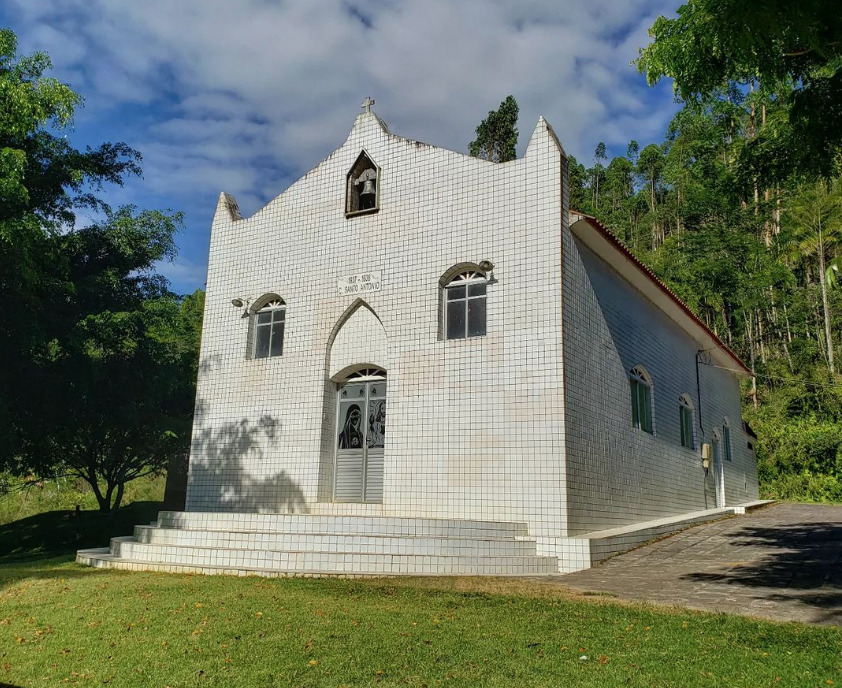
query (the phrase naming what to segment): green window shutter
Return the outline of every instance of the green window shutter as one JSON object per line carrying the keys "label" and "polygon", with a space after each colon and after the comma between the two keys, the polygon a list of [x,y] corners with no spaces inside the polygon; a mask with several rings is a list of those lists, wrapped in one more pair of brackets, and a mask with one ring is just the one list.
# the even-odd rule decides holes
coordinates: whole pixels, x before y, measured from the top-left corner
{"label": "green window shutter", "polygon": [[682,446],[693,449],[693,418],[691,409],[683,405],[679,405],[681,430],[681,442]]}
{"label": "green window shutter", "polygon": [[728,461],[732,461],[731,445],[730,428],[729,426],[723,426],[724,457]]}
{"label": "green window shutter", "polygon": [[644,384],[639,384],[639,388],[641,392],[640,407],[641,405],[641,428],[647,432],[652,433],[651,391],[650,388]]}
{"label": "green window shutter", "polygon": [[632,412],[632,421],[633,427],[640,428],[639,400],[638,399],[638,382],[634,379],[630,380],[631,390]]}
{"label": "green window shutter", "polygon": [[680,405],[679,408],[680,432],[680,441],[682,446],[687,446],[686,430],[685,413],[685,407]]}

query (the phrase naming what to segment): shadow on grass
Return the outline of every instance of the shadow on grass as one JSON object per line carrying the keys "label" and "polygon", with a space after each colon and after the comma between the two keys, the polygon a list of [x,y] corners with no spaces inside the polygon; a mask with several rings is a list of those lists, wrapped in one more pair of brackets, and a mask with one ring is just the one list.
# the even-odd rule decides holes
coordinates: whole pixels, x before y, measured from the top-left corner
{"label": "shadow on grass", "polygon": [[764,590],[761,594],[764,599],[780,602],[794,601],[818,610],[817,622],[835,624],[842,623],[842,531],[842,520],[836,521],[822,521],[766,526],[749,526],[741,528],[729,536],[740,546],[761,548],[769,553],[754,562],[715,572],[697,572],[684,575],[682,579],[696,582],[715,583]]}
{"label": "shadow on grass", "polygon": [[30,562],[41,559],[73,554],[76,550],[108,546],[111,537],[133,534],[134,525],[148,523],[156,518],[157,512],[163,507],[161,502],[135,502],[106,515],[97,511],[83,511],[61,510],[42,513],[0,526],[0,565],[5,564]]}

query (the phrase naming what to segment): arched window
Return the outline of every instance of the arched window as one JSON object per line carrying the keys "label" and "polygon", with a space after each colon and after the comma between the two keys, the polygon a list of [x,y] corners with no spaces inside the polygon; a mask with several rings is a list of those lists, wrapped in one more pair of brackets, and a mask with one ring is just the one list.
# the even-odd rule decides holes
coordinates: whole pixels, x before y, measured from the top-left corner
{"label": "arched window", "polygon": [[651,378],[641,366],[636,366],[629,372],[632,406],[632,422],[634,427],[651,434],[653,433]]}
{"label": "arched window", "polygon": [[695,449],[693,408],[692,401],[688,394],[683,394],[679,399],[679,410],[680,432],[681,445],[691,449]]}
{"label": "arched window", "polygon": [[723,422],[722,433],[722,443],[724,460],[732,461],[731,427],[729,419],[726,417]]}
{"label": "arched window", "polygon": [[469,269],[457,274],[444,285],[443,292],[443,298],[444,330],[446,339],[457,339],[471,337],[482,336],[486,335],[486,299],[487,279],[484,273],[479,270]]}
{"label": "arched window", "polygon": [[271,295],[260,300],[257,307],[252,311],[252,355],[254,359],[281,356],[283,351],[283,346],[286,306],[282,297]]}

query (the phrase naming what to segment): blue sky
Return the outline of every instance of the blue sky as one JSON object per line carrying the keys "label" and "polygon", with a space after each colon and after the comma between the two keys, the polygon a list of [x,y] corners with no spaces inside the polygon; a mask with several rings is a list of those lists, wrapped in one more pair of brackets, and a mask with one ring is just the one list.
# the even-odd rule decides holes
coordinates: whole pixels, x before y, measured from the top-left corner
{"label": "blue sky", "polygon": [[394,133],[464,152],[479,121],[509,93],[520,102],[520,153],[539,115],[548,118],[568,152],[589,164],[597,141],[605,141],[610,154],[623,154],[630,139],[661,142],[665,126],[676,110],[669,83],[650,89],[630,63],[648,41],[647,30],[658,14],[675,14],[675,0],[180,0],[2,0],[0,23],[18,34],[21,54],[45,49],[54,61],[54,74],[86,98],[68,135],[76,146],[123,140],[144,154],[144,176],[106,193],[111,206],[130,203],[139,207],[183,210],[187,228],[178,238],[179,258],[159,267],[180,294],[204,286],[210,223],[220,190],[234,194],[245,217],[276,196],[343,142],[366,95],[376,98],[375,109]]}

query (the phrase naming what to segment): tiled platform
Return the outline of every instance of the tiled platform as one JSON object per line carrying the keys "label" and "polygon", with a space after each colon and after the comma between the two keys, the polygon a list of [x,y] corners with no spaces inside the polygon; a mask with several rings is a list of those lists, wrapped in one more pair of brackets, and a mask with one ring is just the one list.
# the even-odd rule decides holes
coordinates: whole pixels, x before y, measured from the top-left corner
{"label": "tiled platform", "polygon": [[182,512],[162,512],[155,526],[137,526],[134,537],[113,538],[110,547],[77,552],[77,562],[97,567],[266,576],[459,575],[519,576],[557,573],[559,569],[556,557],[536,555],[536,539],[529,538],[525,524],[441,519],[311,515],[305,514],[249,514]]}
{"label": "tiled platform", "polygon": [[525,523],[449,519],[411,518],[359,515],[226,513],[222,512],[161,512],[154,526],[136,526],[134,536],[113,538],[110,547],[77,552],[77,562],[96,567],[145,570],[275,576],[457,575],[530,576],[584,570],[614,555],[691,526],[751,510],[767,502],[756,502],[733,507],[695,512],[567,538],[531,538]]}

